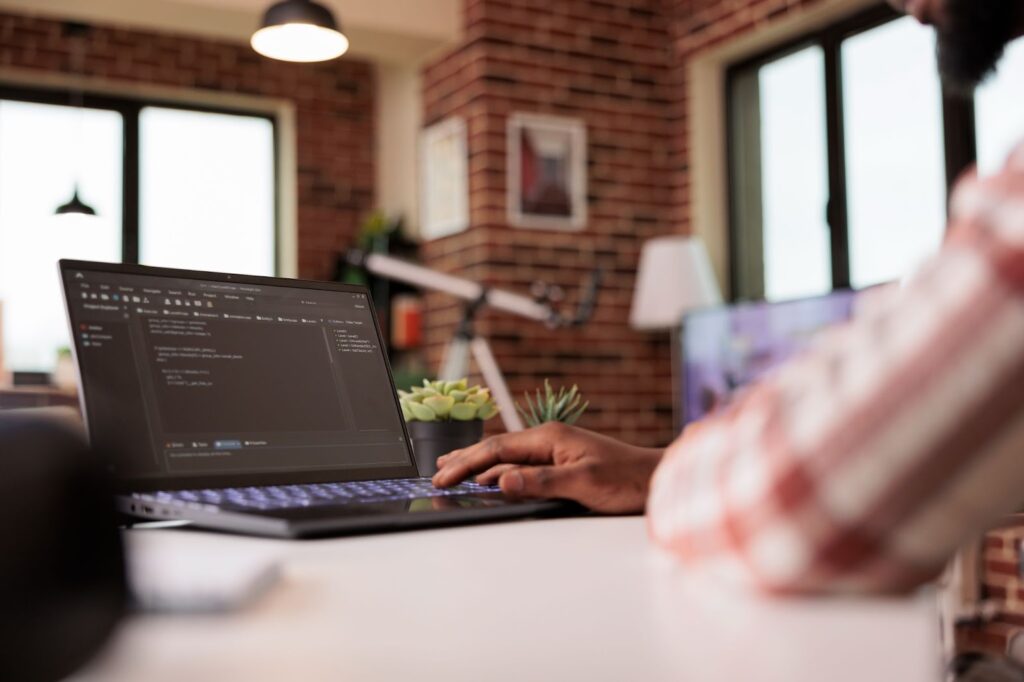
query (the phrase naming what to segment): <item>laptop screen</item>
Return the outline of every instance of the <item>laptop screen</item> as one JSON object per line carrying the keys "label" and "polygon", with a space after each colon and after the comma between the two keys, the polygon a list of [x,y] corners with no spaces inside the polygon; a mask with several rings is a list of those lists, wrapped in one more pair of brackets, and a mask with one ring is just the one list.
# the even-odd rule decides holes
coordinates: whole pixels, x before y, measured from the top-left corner
{"label": "laptop screen", "polygon": [[760,379],[805,347],[816,333],[829,326],[849,319],[852,313],[856,294],[851,291],[838,291],[826,296],[775,303],[745,303],[699,311],[686,316],[683,329],[683,370],[684,424],[699,420],[715,409],[729,402],[734,392]]}
{"label": "laptop screen", "polygon": [[139,489],[375,478],[388,475],[414,475],[415,470],[372,308],[366,292],[360,287],[123,266],[62,262],[62,272],[91,441],[109,456],[114,475]]}

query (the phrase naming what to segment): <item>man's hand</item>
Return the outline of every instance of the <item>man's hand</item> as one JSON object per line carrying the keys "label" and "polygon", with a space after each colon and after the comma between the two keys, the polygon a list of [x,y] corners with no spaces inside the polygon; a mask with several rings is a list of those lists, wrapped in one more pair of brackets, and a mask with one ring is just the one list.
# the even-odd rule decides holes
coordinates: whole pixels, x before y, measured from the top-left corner
{"label": "man's hand", "polygon": [[662,450],[635,447],[592,432],[558,423],[549,423],[526,431],[491,437],[471,447],[453,452],[438,459],[439,470],[432,480],[437,487],[452,486],[475,474],[477,482],[483,484],[497,483],[506,494],[516,497],[560,498],[576,501],[593,510],[606,513],[639,513],[644,510],[651,476],[662,456]]}

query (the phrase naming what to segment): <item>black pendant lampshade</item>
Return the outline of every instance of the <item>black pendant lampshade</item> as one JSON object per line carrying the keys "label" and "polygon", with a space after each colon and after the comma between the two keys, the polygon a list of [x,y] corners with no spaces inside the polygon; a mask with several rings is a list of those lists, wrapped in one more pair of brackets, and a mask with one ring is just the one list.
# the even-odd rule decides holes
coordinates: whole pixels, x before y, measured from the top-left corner
{"label": "black pendant lampshade", "polygon": [[349,42],[332,13],[327,7],[311,0],[284,0],[271,6],[266,12],[261,23],[261,28],[254,33],[251,39],[251,45],[256,52],[274,59],[296,62],[317,62],[337,58],[347,51]]}
{"label": "black pendant lampshade", "polygon": [[[74,73],[80,77],[84,73],[83,69],[86,45],[85,41],[91,29],[88,25],[75,22],[67,22],[64,26],[65,35],[72,41],[72,63]],[[77,110],[78,128],[75,143],[77,155],[76,162],[76,176],[80,174],[82,162],[82,129],[84,112],[83,103],[84,95],[81,87],[76,87],[70,93],[71,105]],[[76,179],[72,198],[67,202],[57,207],[55,211],[55,215],[74,215],[95,216],[97,211],[81,200],[78,193],[78,185]]]}
{"label": "black pendant lampshade", "polygon": [[92,207],[82,201],[79,197],[77,187],[75,187],[72,198],[66,203],[58,207],[55,212],[56,215],[79,215],[96,216],[96,211]]}

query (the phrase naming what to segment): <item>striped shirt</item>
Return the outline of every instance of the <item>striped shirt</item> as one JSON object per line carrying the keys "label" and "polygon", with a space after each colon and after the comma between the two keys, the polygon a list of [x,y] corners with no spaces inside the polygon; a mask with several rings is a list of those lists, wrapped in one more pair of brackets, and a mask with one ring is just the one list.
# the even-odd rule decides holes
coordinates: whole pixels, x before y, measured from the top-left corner
{"label": "striped shirt", "polygon": [[1024,505],[1024,145],[995,177],[962,180],[953,194],[950,230],[941,252],[901,286],[892,285],[866,293],[852,322],[818,337],[810,350],[746,393],[737,403],[686,430],[667,452],[655,474],[648,503],[648,526],[654,540],[687,564],[764,591],[784,593],[900,591],[934,578],[958,546],[983,531],[994,520]]}

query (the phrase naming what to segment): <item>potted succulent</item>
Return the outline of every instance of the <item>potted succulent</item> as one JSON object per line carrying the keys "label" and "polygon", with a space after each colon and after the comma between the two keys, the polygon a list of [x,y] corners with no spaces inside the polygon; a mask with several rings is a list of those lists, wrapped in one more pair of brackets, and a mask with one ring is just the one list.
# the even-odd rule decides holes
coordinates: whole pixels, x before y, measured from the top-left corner
{"label": "potted succulent", "polygon": [[469,387],[466,378],[455,381],[423,381],[423,386],[413,388],[409,391],[399,390],[401,408],[407,424],[420,474],[424,476],[434,475],[437,469],[436,461],[438,457],[454,450],[467,447],[479,441],[483,434],[483,422],[497,415],[498,409],[491,397],[488,389],[477,386]]}
{"label": "potted succulent", "polygon": [[525,408],[517,402],[515,407],[529,427],[535,427],[548,422],[560,422],[570,425],[574,424],[589,406],[589,402],[582,402],[582,396],[575,384],[570,390],[561,386],[557,392],[552,389],[549,379],[545,379],[543,396],[538,388],[534,399],[528,393],[524,393]]}

